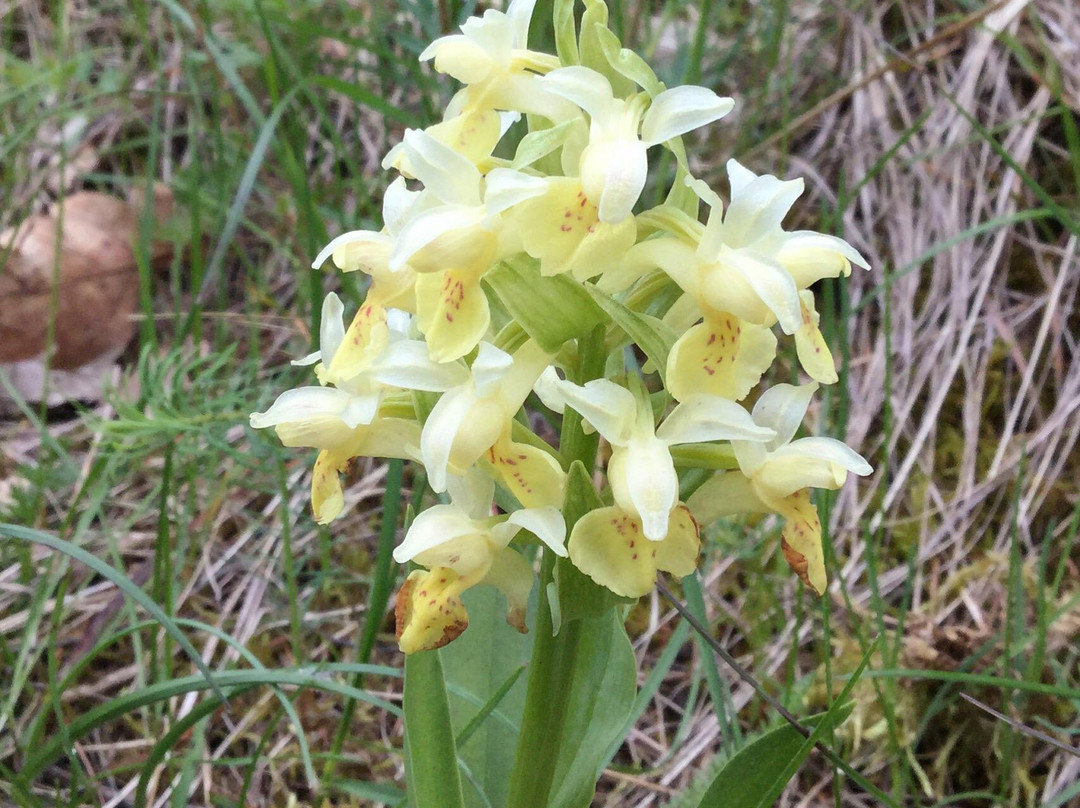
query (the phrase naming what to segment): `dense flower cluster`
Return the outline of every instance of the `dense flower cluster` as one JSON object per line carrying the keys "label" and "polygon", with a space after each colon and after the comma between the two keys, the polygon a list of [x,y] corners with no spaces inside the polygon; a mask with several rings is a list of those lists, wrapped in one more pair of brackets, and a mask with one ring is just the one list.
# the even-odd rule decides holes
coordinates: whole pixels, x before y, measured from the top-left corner
{"label": "dense flower cluster", "polygon": [[[700,525],[740,512],[775,513],[783,517],[782,553],[804,582],[819,595],[826,587],[820,523],[808,489],[841,487],[849,471],[864,476],[871,469],[858,454],[833,438],[794,438],[817,387],[838,380],[809,286],[867,263],[840,238],[780,226],[804,184],[756,174],[729,160],[730,204],[689,174],[680,136],[724,117],[735,104],[702,86],[665,88],[640,59],[620,47],[606,25],[606,6],[589,0],[579,31],[558,31],[560,57],[529,50],[526,41],[534,0],[513,0],[505,12],[490,10],[430,45],[420,57],[463,84],[440,124],[407,132],[383,163],[398,174],[385,193],[383,230],[347,232],[330,243],[314,262],[370,276],[366,298],[346,329],[342,304],[334,293],[325,298],[319,350],[299,363],[314,364],[318,385],[285,391],[267,411],[250,416],[254,428],[274,427],[285,445],[318,448],[311,493],[315,518],[326,524],[345,506],[339,475],[355,456],[406,458],[424,465],[430,487],[449,500],[418,514],[393,557],[417,565],[398,594],[398,642],[405,653],[446,644],[468,625],[461,592],[477,583],[493,584],[506,596],[510,622],[521,629],[535,570],[515,545],[535,540],[617,595],[637,598],[653,588],[658,570],[686,576],[697,566]],[[568,460],[529,430],[521,409],[532,391],[553,412],[574,411],[610,445],[602,503],[574,523],[568,538],[562,513]],[[751,412],[742,405],[777,357],[775,328],[792,339],[808,385],[777,384],[759,394]],[[649,177],[649,149],[670,149],[679,167],[666,203],[635,215]],[[571,379],[578,342],[600,325],[609,349],[604,378]],[[601,306],[544,311],[544,284],[571,283]],[[692,446],[679,465],[720,469],[683,503],[672,448]],[[708,209],[706,225],[697,220],[701,201]],[[520,138],[512,157],[503,142]]]}

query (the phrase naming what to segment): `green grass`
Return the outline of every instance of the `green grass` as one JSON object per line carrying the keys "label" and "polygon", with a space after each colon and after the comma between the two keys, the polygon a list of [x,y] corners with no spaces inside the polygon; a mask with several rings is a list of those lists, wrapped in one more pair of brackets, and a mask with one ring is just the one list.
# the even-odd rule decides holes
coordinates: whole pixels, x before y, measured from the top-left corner
{"label": "green grass", "polygon": [[[69,550],[0,538],[0,801],[21,806],[102,804],[128,786],[128,799],[228,806],[251,804],[392,804],[401,797],[401,664],[386,611],[400,573],[388,557],[407,509],[424,504],[421,470],[379,461],[354,467],[347,515],[326,529],[311,522],[306,496],[312,457],[248,429],[245,416],[306,377],[287,363],[310,348],[324,292],[337,288],[351,307],[363,299],[363,280],[308,269],[318,248],[343,230],[377,225],[385,177],[377,162],[406,127],[435,123],[453,87],[415,60],[423,45],[476,8],[474,2],[222,2],[18,4],[0,27],[0,229],[15,225],[55,196],[64,166],[76,177],[61,190],[170,186],[183,213],[168,235],[184,248],[164,272],[150,268],[145,230],[138,269],[141,325],[109,403],[62,424],[33,405],[0,425],[0,521],[44,531]],[[895,5],[710,2],[611,2],[613,28],[645,54],[665,82],[696,81],[737,96],[737,111],[691,148],[698,173],[723,188],[723,162],[733,155],[757,170],[812,176],[789,225],[840,234],[874,257],[874,273],[817,290],[824,329],[845,371],[813,419],[821,433],[856,436],[878,474],[838,497],[822,498],[834,592],[816,603],[797,588],[779,556],[773,521],[722,524],[710,536],[702,572],[678,593],[772,694],[799,716],[833,702],[862,656],[878,641],[848,723],[824,736],[855,777],[813,755],[779,804],[792,805],[815,788],[814,804],[852,805],[878,787],[898,806],[1065,806],[1079,798],[1073,758],[1023,731],[1026,726],[1076,746],[1080,697],[1080,587],[1075,566],[1080,515],[1075,429],[1077,282],[1057,275],[1075,269],[1080,150],[1071,65],[1062,60],[1047,5],[990,40],[983,70],[1007,77],[1006,101],[950,83],[984,28],[973,4],[943,4],[934,20]],[[643,670],[635,733],[611,757],[595,805],[658,804],[778,720],[661,601],[643,601],[629,616]],[[120,586],[79,559],[87,552],[132,582]],[[895,60],[906,71],[863,85],[859,78]],[[961,698],[966,692],[1015,720],[1007,725]],[[133,594],[141,591],[163,610],[150,619]],[[220,696],[190,660],[192,650],[203,658]],[[928,31],[953,31],[937,48],[924,47]],[[980,299],[981,260],[997,273]],[[1020,109],[1034,94],[1047,92],[1045,105]],[[954,373],[947,373],[955,345],[965,349]],[[794,375],[790,351],[776,378]],[[941,204],[941,225],[924,213]]]}

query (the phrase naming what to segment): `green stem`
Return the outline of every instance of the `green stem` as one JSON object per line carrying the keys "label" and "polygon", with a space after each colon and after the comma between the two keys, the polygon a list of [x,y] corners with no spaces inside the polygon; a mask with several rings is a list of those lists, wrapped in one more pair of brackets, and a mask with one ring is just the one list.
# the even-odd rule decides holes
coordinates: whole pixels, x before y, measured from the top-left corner
{"label": "green stem", "polygon": [[409,654],[405,660],[404,683],[405,740],[406,750],[407,781],[409,785],[409,804],[418,808],[463,808],[463,794],[458,769],[457,754],[441,663],[437,650]]}
{"label": "green stem", "polygon": [[[562,625],[558,634],[553,634],[553,620],[547,591],[553,580],[556,556],[545,548],[541,567],[538,605],[526,698],[507,802],[507,808],[534,808],[548,804],[563,738],[574,671],[581,638],[582,623],[576,620]],[[568,407],[563,419],[560,441],[561,452],[567,465],[579,459],[590,473],[595,465],[599,436],[584,434],[580,416]],[[603,326],[599,326],[587,337],[579,340],[579,355],[574,381],[580,384],[603,375],[605,359]]]}

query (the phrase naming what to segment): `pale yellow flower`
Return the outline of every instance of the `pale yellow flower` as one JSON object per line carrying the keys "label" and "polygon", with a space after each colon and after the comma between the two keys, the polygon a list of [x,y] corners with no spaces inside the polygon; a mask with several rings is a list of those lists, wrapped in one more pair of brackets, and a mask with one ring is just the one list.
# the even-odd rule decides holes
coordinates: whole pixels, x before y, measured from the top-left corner
{"label": "pale yellow flower", "polygon": [[525,615],[534,577],[533,568],[526,558],[508,546],[521,529],[528,530],[559,556],[565,556],[565,523],[558,509],[551,507],[518,510],[507,516],[491,516],[493,485],[484,475],[475,472],[468,478],[450,478],[451,504],[434,506],[419,514],[410,527],[402,544],[395,549],[394,558],[400,563],[412,561],[428,569],[411,573],[398,594],[396,611],[398,644],[405,654],[440,647],[456,638],[468,626],[468,616],[460,594],[477,584],[489,584],[498,588],[506,598],[508,610],[507,621],[521,632],[525,631]]}
{"label": "pale yellow flower", "polygon": [[817,382],[797,387],[785,384],[777,385],[764,393],[753,409],[754,420],[759,426],[773,430],[776,436],[765,443],[732,440],[740,470],[720,473],[707,482],[689,499],[688,504],[698,521],[704,525],[723,516],[739,513],[777,513],[785,519],[782,538],[784,556],[803,581],[817,594],[823,594],[827,584],[821,536],[821,527],[816,508],[810,500],[808,488],[839,489],[850,471],[863,477],[873,470],[862,457],[841,442],[831,438],[813,437],[792,440],[804,416],[812,395],[818,388]]}
{"label": "pale yellow flower", "polygon": [[546,405],[560,413],[568,406],[574,409],[612,445],[612,455],[606,471],[615,501],[623,513],[640,521],[645,538],[658,542],[667,536],[670,515],[678,503],[678,480],[670,450],[672,445],[721,440],[765,441],[773,437],[773,430],[756,425],[750,415],[734,402],[716,397],[696,396],[675,407],[658,428],[654,428],[654,414],[649,398],[639,383],[633,392],[606,379],[593,380],[582,386],[558,378],[553,368],[548,368],[536,390]]}

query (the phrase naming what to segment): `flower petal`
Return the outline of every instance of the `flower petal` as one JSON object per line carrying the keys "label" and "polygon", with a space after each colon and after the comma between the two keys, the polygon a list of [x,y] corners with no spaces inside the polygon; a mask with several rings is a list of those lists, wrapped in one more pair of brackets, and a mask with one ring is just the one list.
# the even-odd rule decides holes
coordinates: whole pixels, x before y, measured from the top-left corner
{"label": "flower petal", "polygon": [[460,595],[466,587],[460,576],[452,570],[436,569],[428,571],[415,570],[409,575],[396,596],[395,609],[396,634],[400,650],[406,654],[442,647],[458,637],[468,627],[468,616]]}
{"label": "flower petal", "polygon": [[678,479],[667,443],[649,434],[648,438],[634,436],[624,447],[616,447],[608,464],[608,475],[615,503],[628,514],[640,518],[644,535],[651,540],[656,541],[664,538],[668,530],[669,516],[678,501]]}
{"label": "flower petal", "polygon": [[535,575],[532,566],[521,554],[507,547],[503,547],[495,552],[492,565],[480,583],[494,585],[507,600],[507,622],[522,634],[527,632],[525,621],[529,597],[534,583]]}
{"label": "flower petal", "polygon": [[527,508],[513,512],[506,522],[517,526],[528,531],[534,535],[558,556],[564,557],[568,554],[565,547],[566,533],[566,527],[564,519],[560,511],[554,507],[542,507],[538,508]]}
{"label": "flower petal", "polygon": [[568,553],[573,564],[596,583],[623,597],[638,598],[650,592],[655,584],[658,543],[648,541],[643,535],[640,522],[616,506],[592,510],[577,521],[572,531],[568,544]]}
{"label": "flower petal", "polygon": [[421,437],[421,455],[423,464],[427,472],[429,485],[437,494],[446,491],[448,468],[453,447],[458,433],[476,402],[476,397],[471,387],[466,386],[446,392],[434,406],[424,425]]}
{"label": "flower petal", "polygon": [[803,326],[794,334],[797,353],[800,363],[804,370],[813,380],[822,384],[832,384],[839,381],[832,355],[819,327],[819,316],[814,306],[813,294],[808,290],[803,290],[800,294],[802,305]]}
{"label": "flower petal", "polygon": [[424,341],[404,339],[392,343],[382,352],[369,371],[371,377],[384,384],[411,390],[442,392],[468,381],[469,371],[459,362],[433,362],[429,356],[429,346]]}
{"label": "flower petal", "polygon": [[545,91],[570,101],[588,113],[592,118],[606,121],[611,118],[620,105],[615,101],[611,85],[607,78],[597,71],[581,66],[569,66],[554,70],[535,80]]}
{"label": "flower petal", "polygon": [[484,519],[490,517],[495,491],[494,481],[480,469],[474,467],[467,470],[465,474],[450,474],[447,478],[447,491],[453,504],[472,519]]}
{"label": "flower petal", "polygon": [[677,340],[669,354],[667,366],[668,390],[676,400],[682,401],[696,393],[708,394],[737,401],[745,397],[771,365],[776,355],[776,339],[769,328],[741,321],[728,313],[707,316],[705,321],[689,329]]}
{"label": "flower petal", "polygon": [[431,359],[442,363],[451,362],[466,355],[484,338],[490,324],[490,311],[488,301],[476,272],[471,270],[447,270],[441,273],[429,273],[418,276],[416,286],[418,326],[425,337]]}
{"label": "flower petal", "polygon": [[339,475],[347,470],[351,459],[349,455],[339,451],[324,450],[319,453],[312,470],[311,498],[313,514],[317,524],[327,524],[339,515],[345,506]]}
{"label": "flower petal", "polygon": [[715,121],[729,113],[734,107],[734,99],[722,98],[710,89],[701,86],[687,85],[666,90],[655,97],[642,122],[641,132],[642,140],[648,145],[656,145]]}
{"label": "flower petal", "polygon": [[547,183],[543,178],[531,176],[515,170],[503,168],[495,168],[485,177],[484,205],[489,215],[501,213],[515,205],[543,194],[547,189]]}
{"label": "flower petal", "polygon": [[552,275],[566,271],[578,246],[599,224],[598,209],[586,196],[579,179],[568,177],[556,177],[547,180],[547,188],[544,194],[522,205],[515,213],[514,224],[520,231],[525,252],[541,261],[541,274]]}
{"label": "flower petal", "polygon": [[733,401],[715,396],[696,393],[674,408],[657,430],[656,436],[667,445],[704,442],[720,440],[769,441],[775,434],[772,429],[759,426],[745,409]]}
{"label": "flower petal", "polygon": [[423,566],[452,568],[462,575],[470,575],[489,564],[494,547],[482,520],[472,519],[460,508],[455,505],[435,505],[420,513],[412,523],[402,543],[395,548],[393,557],[399,564],[412,560]]}
{"label": "flower petal", "polygon": [[872,473],[872,469],[862,457],[840,441],[831,438],[813,437],[793,441],[771,453],[756,477],[757,484],[777,498],[787,496],[803,488],[839,489],[845,482],[848,471],[864,476]]}
{"label": "flower petal", "polygon": [[326,364],[325,378],[334,382],[352,379],[367,370],[386,347],[389,337],[386,309],[381,305],[371,301],[370,293],[354,317],[342,341],[333,356],[333,361],[323,360]]}
{"label": "flower petal", "polygon": [[786,384],[774,385],[759,398],[753,409],[753,418],[758,425],[774,429],[776,436],[769,444],[767,448],[773,450],[790,442],[801,424],[813,395],[818,390],[818,384],[813,382],[808,384],[797,386]]}
{"label": "flower petal", "polygon": [[723,221],[725,234],[729,246],[740,247],[751,245],[756,241],[775,233],[798,197],[803,193],[804,185],[803,180],[783,181],[772,175],[756,176],[746,183],[747,175],[754,176],[734,160],[729,160],[727,167],[732,186],[732,197]]}
{"label": "flower petal", "polygon": [[314,421],[329,418],[340,419],[340,415],[348,405],[350,397],[346,392],[332,388],[310,386],[288,390],[279,395],[268,411],[252,413],[249,417],[249,423],[253,428],[260,429],[286,423]]}
{"label": "flower petal", "polygon": [[655,543],[655,563],[658,570],[662,570],[680,578],[690,574],[696,569],[700,550],[699,528],[687,505],[679,505],[671,513],[667,535],[663,540]]}
{"label": "flower petal", "polygon": [[741,513],[766,513],[770,511],[754,491],[748,478],[739,471],[719,472],[702,484],[689,499],[687,505],[699,524],[708,525],[720,518]]}
{"label": "flower petal", "polygon": [[494,444],[487,452],[486,457],[501,482],[525,508],[535,508],[547,506],[561,507],[563,503],[565,475],[557,460],[541,448],[510,441],[506,436]]}
{"label": "flower petal", "polygon": [[511,0],[505,12],[507,18],[510,22],[513,32],[514,48],[526,48],[529,28],[535,5],[536,0]]}
{"label": "flower petal", "polygon": [[393,271],[399,271],[408,264],[419,273],[437,272],[450,267],[468,267],[486,262],[494,247],[492,235],[480,229],[485,217],[484,208],[477,206],[443,205],[425,211],[410,219],[402,228],[394,244],[388,267]]}
{"label": "flower petal", "polygon": [[[694,247],[681,239],[662,237],[647,240],[635,245],[627,254],[623,262],[623,269],[617,274],[626,275],[629,281],[621,283],[621,289],[629,286],[631,282],[657,268],[666,274],[688,294],[698,297],[702,292],[700,275]],[[605,288],[619,292],[619,285],[605,278]]]}
{"label": "flower petal", "polygon": [[598,379],[587,382],[583,387],[565,380],[558,381],[557,387],[566,404],[576,411],[610,442],[616,446],[624,446],[630,439],[636,418],[637,404],[633,395],[630,391],[606,379]]}
{"label": "flower petal", "polygon": [[419,202],[423,195],[422,191],[414,191],[409,189],[403,177],[399,177],[389,184],[384,194],[382,209],[385,228],[390,237],[388,241],[392,241],[411,213],[415,205]]}
{"label": "flower petal", "polygon": [[589,200],[597,205],[600,222],[618,223],[630,216],[647,180],[648,167],[646,145],[636,139],[591,141],[583,152],[581,164],[581,179],[583,188]]}
{"label": "flower petal", "polygon": [[344,339],[345,331],[343,319],[344,307],[340,299],[336,294],[331,292],[324,299],[321,315],[320,336],[320,355],[324,363],[329,364],[333,361],[334,356]]}
{"label": "flower petal", "polygon": [[533,390],[547,408],[558,414],[563,414],[567,403],[561,388],[562,382],[554,366],[548,365],[534,383]]}
{"label": "flower petal", "polygon": [[544,351],[536,341],[529,339],[514,352],[512,365],[499,378],[489,381],[477,376],[474,363],[474,378],[477,382],[478,391],[497,394],[498,401],[507,419],[513,417],[524,403],[541,373],[547,368],[552,357]]}
{"label": "flower petal", "polygon": [[[734,270],[747,283],[758,300],[775,316],[785,334],[794,334],[803,324],[800,299],[793,279],[779,264],[766,256],[755,254],[748,250],[726,252],[724,264]],[[731,306],[732,312],[744,319],[764,324],[749,311],[744,313]],[[718,302],[714,293],[709,303],[720,302],[722,311],[723,295]]]}
{"label": "flower petal", "polygon": [[421,427],[415,421],[398,418],[378,417],[369,424],[352,431],[347,441],[343,441],[342,445],[347,447],[351,456],[409,459],[420,462]]}
{"label": "flower petal", "polygon": [[821,279],[849,275],[853,264],[869,270],[869,265],[862,255],[843,239],[811,231],[796,231],[785,234],[775,257],[793,277],[801,290]]}
{"label": "flower petal", "polygon": [[489,395],[504,378],[513,365],[514,358],[510,355],[488,342],[481,342],[477,354],[470,369],[477,394],[483,396]]}
{"label": "flower petal", "polygon": [[431,135],[421,130],[406,130],[403,139],[405,154],[414,176],[422,182],[425,188],[445,204],[475,206],[480,204],[479,190],[481,175],[477,168],[467,158]]}
{"label": "flower petal", "polygon": [[[499,113],[492,109],[473,109],[425,129],[428,133],[468,160],[472,165],[477,165],[488,159],[503,134],[502,120]],[[407,173],[415,173],[409,170],[406,165]]]}
{"label": "flower petal", "polygon": [[782,549],[785,559],[803,582],[819,596],[824,593],[827,583],[822,542],[820,521],[816,507],[811,501],[808,492],[803,490],[780,501],[776,510],[785,520],[782,536]]}

